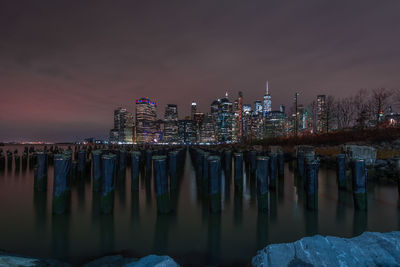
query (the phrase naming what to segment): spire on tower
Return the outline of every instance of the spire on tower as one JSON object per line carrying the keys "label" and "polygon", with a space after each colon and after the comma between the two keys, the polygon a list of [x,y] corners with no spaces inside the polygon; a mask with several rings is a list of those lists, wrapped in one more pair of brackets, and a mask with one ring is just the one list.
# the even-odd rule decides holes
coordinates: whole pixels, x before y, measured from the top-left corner
{"label": "spire on tower", "polygon": [[266,93],[268,96],[269,93],[268,80],[266,82]]}
{"label": "spire on tower", "polygon": [[226,91],[225,97],[228,98],[228,91]]}

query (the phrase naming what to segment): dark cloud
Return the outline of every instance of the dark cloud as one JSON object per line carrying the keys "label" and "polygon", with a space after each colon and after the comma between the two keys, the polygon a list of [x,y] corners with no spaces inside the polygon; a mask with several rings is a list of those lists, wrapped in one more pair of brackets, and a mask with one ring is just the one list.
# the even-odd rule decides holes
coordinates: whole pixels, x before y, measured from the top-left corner
{"label": "dark cloud", "polygon": [[88,136],[106,137],[111,126],[113,109],[120,105],[134,111],[134,100],[145,95],[158,102],[160,116],[166,103],[178,103],[180,118],[188,114],[191,101],[197,101],[201,110],[207,112],[213,99],[220,97],[228,90],[231,98],[236,97],[239,90],[243,91],[246,104],[263,97],[265,80],[269,79],[274,109],[281,104],[291,105],[295,90],[301,91],[300,101],[307,104],[319,93],[347,96],[360,88],[399,87],[400,77],[397,72],[400,68],[399,1],[218,1],[4,1],[0,1],[0,91],[1,95],[0,116],[1,123],[0,140],[30,139],[71,140]]}

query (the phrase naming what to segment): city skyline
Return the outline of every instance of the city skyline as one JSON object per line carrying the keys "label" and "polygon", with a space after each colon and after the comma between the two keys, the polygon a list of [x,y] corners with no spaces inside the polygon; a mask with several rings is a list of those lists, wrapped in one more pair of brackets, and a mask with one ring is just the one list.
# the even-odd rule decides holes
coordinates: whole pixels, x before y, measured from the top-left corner
{"label": "city skyline", "polygon": [[[30,140],[67,141],[80,140],[89,136],[107,139],[113,110],[120,105],[132,109],[136,99],[145,96],[156,100],[161,108],[170,103],[179,105],[179,109],[189,115],[192,101],[196,102],[198,111],[207,112],[210,104],[217,97],[222,98],[227,90],[235,98],[240,90],[244,92],[243,103],[253,105],[255,100],[262,100],[265,90],[265,81],[268,80],[272,102],[272,110],[278,110],[281,103],[290,111],[295,91],[300,92],[299,101],[306,106],[319,94],[347,97],[361,88],[399,88],[400,79],[396,72],[400,67],[400,38],[397,33],[400,23],[398,13],[400,2],[354,1],[277,3],[264,1],[244,4],[230,1],[206,1],[186,3],[180,1],[148,3],[127,2],[115,5],[100,1],[95,4],[44,1],[40,3],[3,1],[0,5],[0,31],[2,35],[0,46],[0,81],[2,102],[0,106],[0,141]],[[159,117],[165,110],[158,110]]]}

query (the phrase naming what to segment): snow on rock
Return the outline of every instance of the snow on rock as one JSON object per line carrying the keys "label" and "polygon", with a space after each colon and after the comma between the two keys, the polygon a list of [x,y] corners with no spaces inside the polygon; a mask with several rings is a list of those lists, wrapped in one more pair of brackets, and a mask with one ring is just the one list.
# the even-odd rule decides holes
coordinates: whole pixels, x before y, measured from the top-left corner
{"label": "snow on rock", "polygon": [[278,244],[272,244],[259,251],[252,261],[253,266],[323,266],[339,266],[343,267],[348,266],[400,266],[400,231],[386,233],[366,232],[359,236],[352,238],[342,238],[330,236],[325,237],[318,235],[311,237],[306,237],[292,243]]}

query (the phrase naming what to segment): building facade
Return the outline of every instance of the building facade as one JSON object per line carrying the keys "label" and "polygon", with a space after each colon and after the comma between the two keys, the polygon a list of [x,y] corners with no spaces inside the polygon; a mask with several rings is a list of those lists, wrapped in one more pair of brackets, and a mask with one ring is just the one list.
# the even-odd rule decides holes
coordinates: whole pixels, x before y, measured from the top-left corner
{"label": "building facade", "polygon": [[141,98],[136,101],[136,143],[153,143],[157,133],[156,115],[157,103],[153,102],[148,98]]}
{"label": "building facade", "polygon": [[162,142],[169,143],[174,143],[178,142],[178,108],[176,104],[167,104],[167,105],[165,109],[164,122],[163,133]]}

